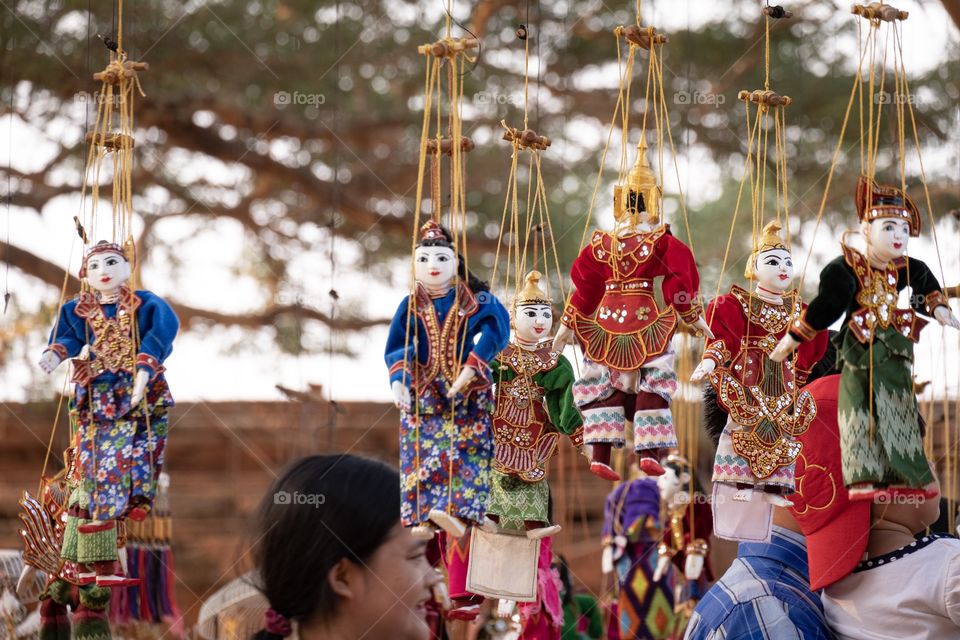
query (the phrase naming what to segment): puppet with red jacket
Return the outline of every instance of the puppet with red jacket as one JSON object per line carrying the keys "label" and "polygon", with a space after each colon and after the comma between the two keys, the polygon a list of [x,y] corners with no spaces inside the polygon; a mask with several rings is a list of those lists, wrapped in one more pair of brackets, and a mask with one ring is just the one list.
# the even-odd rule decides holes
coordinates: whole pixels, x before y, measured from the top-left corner
{"label": "puppet with red jacket", "polygon": [[[561,319],[562,325],[553,341],[555,352],[577,340],[585,353],[581,375],[574,386],[574,400],[583,415],[584,443],[592,447],[591,472],[612,482],[621,479],[609,464],[611,448],[625,446],[625,424],[629,419],[634,425],[634,442],[641,470],[654,476],[664,473],[658,461],[661,454],[678,445],[669,404],[677,386],[671,339],[681,321],[712,337],[699,300],[699,276],[691,250],[671,234],[669,227],[659,220],[661,191],[646,158],[645,145],[641,139],[637,161],[626,177],[626,184],[616,186],[614,196],[615,229],[611,232],[597,231],[572,265],[571,275],[575,288]],[[654,279],[662,276],[662,306],[656,301]]]}
{"label": "puppet with red jacket", "polygon": [[[820,332],[801,347],[795,357],[783,363],[773,362],[768,355],[805,307],[796,291],[790,289],[794,274],[792,255],[780,236],[781,225],[775,220],[765,226],[748,260],[745,276],[757,284],[750,291],[734,284],[728,293],[713,299],[706,314],[716,339],[707,341],[703,359],[690,379],[695,383],[708,377],[728,418],[715,455],[713,477],[718,536],[739,541],[767,537],[773,506],[791,506],[785,496],[794,492],[794,463],[801,448],[795,437],[807,429],[816,415],[816,406],[809,394],[800,389],[813,365],[822,357],[827,345],[827,332]],[[761,531],[754,528],[761,519],[768,523]],[[770,506],[743,504],[760,500]]]}

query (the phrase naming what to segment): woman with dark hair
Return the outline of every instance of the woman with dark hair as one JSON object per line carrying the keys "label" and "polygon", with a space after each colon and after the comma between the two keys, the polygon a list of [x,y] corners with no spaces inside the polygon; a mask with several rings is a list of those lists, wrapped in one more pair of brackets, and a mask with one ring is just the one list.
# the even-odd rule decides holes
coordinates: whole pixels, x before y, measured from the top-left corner
{"label": "woman with dark hair", "polygon": [[426,621],[426,605],[432,599],[431,587],[439,581],[439,574],[430,566],[425,555],[426,542],[409,536],[399,522],[398,471],[380,462],[347,454],[311,456],[297,461],[279,478],[260,505],[254,555],[260,578],[258,586],[269,602],[264,628],[254,640],[277,640],[290,634],[295,621],[300,640],[355,640],[362,637],[401,640],[426,640],[431,636]]}
{"label": "woman with dark hair", "polygon": [[454,538],[461,538],[470,524],[483,523],[490,489],[489,472],[493,449],[491,426],[493,402],[489,364],[509,342],[510,322],[508,311],[488,290],[487,285],[470,274],[455,247],[450,232],[432,220],[423,225],[414,256],[414,291],[400,303],[389,330],[384,356],[396,405],[401,409],[400,458],[402,481],[401,519],[416,537],[431,538],[439,526]]}

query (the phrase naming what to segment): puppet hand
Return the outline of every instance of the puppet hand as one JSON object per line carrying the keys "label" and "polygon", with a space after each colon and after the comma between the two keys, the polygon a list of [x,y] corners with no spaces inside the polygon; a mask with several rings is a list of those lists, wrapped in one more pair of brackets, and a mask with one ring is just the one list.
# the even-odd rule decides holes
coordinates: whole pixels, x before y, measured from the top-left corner
{"label": "puppet hand", "polygon": [[574,343],[574,334],[572,330],[565,325],[561,325],[558,330],[553,340],[552,349],[553,352],[561,352],[568,346]]}
{"label": "puppet hand", "polygon": [[689,381],[696,383],[702,381],[714,371],[716,367],[716,362],[713,360],[708,358],[701,361],[692,374]]}
{"label": "puppet hand", "polygon": [[583,456],[589,460],[592,460],[592,445],[588,444],[583,444],[577,447],[579,453]]}
{"label": "puppet hand", "polygon": [[131,398],[131,408],[136,407],[143,400],[148,382],[150,377],[150,372],[146,370],[138,370],[135,379],[133,391]]}
{"label": "puppet hand", "polygon": [[39,364],[41,370],[48,374],[52,373],[62,361],[57,353],[51,350],[47,350],[42,355]]}
{"label": "puppet hand", "polygon": [[694,581],[698,579],[702,573],[704,565],[704,556],[699,554],[694,554],[688,553],[685,562],[685,569],[684,571],[686,579]]}
{"label": "puppet hand", "polygon": [[949,326],[956,329],[960,329],[960,321],[946,305],[940,305],[934,311],[934,318],[943,326]]}
{"label": "puppet hand", "polygon": [[770,359],[774,362],[782,362],[797,348],[800,342],[796,340],[788,333],[784,335],[770,355]]}
{"label": "puppet hand", "polygon": [[409,412],[411,404],[411,396],[410,391],[400,380],[392,382],[391,387],[394,397],[395,406],[405,412]]}
{"label": "puppet hand", "polygon": [[660,555],[658,559],[656,568],[653,577],[653,581],[657,582],[662,579],[671,563],[671,558],[666,555]]}
{"label": "puppet hand", "polygon": [[464,366],[457,378],[447,393],[447,398],[453,398],[456,394],[461,392],[476,375],[476,370],[470,366]]}
{"label": "puppet hand", "polygon": [[692,327],[698,330],[708,339],[714,339],[715,336],[703,316],[701,316],[693,323]]}
{"label": "puppet hand", "polygon": [[601,559],[601,570],[603,574],[608,574],[614,572],[613,546],[607,545],[603,548]]}

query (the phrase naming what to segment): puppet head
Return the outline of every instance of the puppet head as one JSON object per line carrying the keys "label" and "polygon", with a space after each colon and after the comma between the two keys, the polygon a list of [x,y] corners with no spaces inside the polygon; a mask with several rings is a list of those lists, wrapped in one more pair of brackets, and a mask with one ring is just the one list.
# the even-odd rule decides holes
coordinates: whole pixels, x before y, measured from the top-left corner
{"label": "puppet head", "polygon": [[909,237],[918,237],[922,226],[919,211],[914,201],[902,190],[891,185],[879,185],[874,180],[861,176],[857,186],[855,201],[858,215],[861,222],[861,230],[867,243],[870,256],[880,262],[887,262],[906,256]]}
{"label": "puppet head", "polygon": [[642,137],[637,150],[637,160],[626,176],[625,184],[616,186],[614,192],[614,215],[617,223],[633,225],[644,223],[655,225],[659,222],[662,193],[655,176],[647,160],[645,142]]}
{"label": "puppet head", "polygon": [[783,293],[789,289],[794,276],[794,270],[791,253],[783,242],[780,236],[781,226],[779,222],[773,221],[765,226],[748,260],[745,275],[746,279],[754,280],[762,287],[770,292]]}
{"label": "puppet head", "polygon": [[442,290],[450,287],[457,273],[458,267],[458,258],[454,249],[452,239],[449,233],[435,221],[430,220],[421,227],[420,238],[415,250],[415,276],[416,280],[431,290]]}
{"label": "puppet head", "polygon": [[131,275],[131,267],[130,262],[123,248],[118,244],[105,241],[100,241],[89,250],[84,257],[79,274],[80,278],[85,280],[92,289],[100,293],[110,293],[127,283]]}
{"label": "puppet head", "polygon": [[514,303],[513,323],[518,341],[530,344],[535,344],[550,336],[553,323],[553,314],[551,301],[539,285],[542,275],[539,271],[531,271],[526,275],[524,287],[518,295]]}
{"label": "puppet head", "polygon": [[677,453],[671,453],[661,462],[665,473],[656,479],[658,488],[660,492],[661,501],[670,504],[676,501],[680,493],[689,493],[689,485],[691,478],[689,462],[682,456]]}

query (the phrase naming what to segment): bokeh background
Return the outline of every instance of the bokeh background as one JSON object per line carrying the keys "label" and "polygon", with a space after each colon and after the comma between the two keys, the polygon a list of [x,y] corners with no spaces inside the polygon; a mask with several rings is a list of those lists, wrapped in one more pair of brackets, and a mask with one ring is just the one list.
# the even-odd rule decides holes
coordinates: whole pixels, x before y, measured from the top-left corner
{"label": "bokeh background", "polygon": [[[247,517],[268,482],[290,458],[307,452],[347,448],[394,459],[397,421],[381,356],[386,324],[407,289],[425,64],[415,47],[442,37],[447,14],[444,1],[194,1],[126,0],[123,43],[131,58],[150,62],[135,112],[137,146],[133,174],[135,226],[143,285],[175,303],[184,327],[166,366],[178,407],[169,458],[185,609],[239,570]],[[97,86],[90,76],[108,61],[100,35],[116,36],[117,8],[107,1],[0,0],[0,286],[7,295],[0,323],[0,545],[14,547],[15,497],[35,485],[49,441],[62,450],[65,426],[54,419],[64,371],[45,377],[36,365],[60,299],[65,271],[75,276],[83,250],[71,220],[81,212],[80,187],[86,148],[82,137],[94,120]],[[529,124],[554,142],[543,155],[543,171],[562,269],[576,256],[619,86],[613,27],[633,22],[634,4],[607,0],[479,0],[452,3],[453,35],[479,37],[483,49],[464,78],[464,131],[478,144],[467,163],[467,217],[472,269],[489,278],[497,242],[511,154],[499,121],[519,126],[523,117],[524,44],[514,34],[521,22],[530,32]],[[741,209],[727,271],[719,274],[747,149],[747,125],[737,91],[762,87],[764,70],[763,2],[643,2],[643,20],[669,34],[664,71],[677,156],[668,158],[665,211],[677,234],[694,247],[707,295],[738,281],[750,246],[749,201]],[[857,64],[858,25],[847,1],[811,0],[785,3],[795,18],[771,27],[771,87],[792,97],[786,134],[792,235],[807,296],[815,291],[819,267],[836,254],[840,231],[854,224],[852,193],[860,167],[858,123],[847,134],[818,232],[813,227]],[[904,56],[935,219],[936,245],[925,210],[925,234],[910,250],[955,286],[960,276],[960,0],[897,3],[911,14],[904,26]],[[559,508],[577,525],[558,540],[584,585],[599,589],[599,524],[605,486],[586,475],[566,448],[558,465]],[[948,452],[960,378],[959,338],[930,325],[918,349],[917,376],[944,426]],[[615,131],[593,223],[611,226],[609,198],[619,156]],[[894,119],[885,116],[877,174],[898,181]],[[908,136],[907,185],[921,204],[920,167]],[[678,190],[686,196],[692,238],[679,221]],[[633,124],[644,108],[642,92],[634,91]]]}

